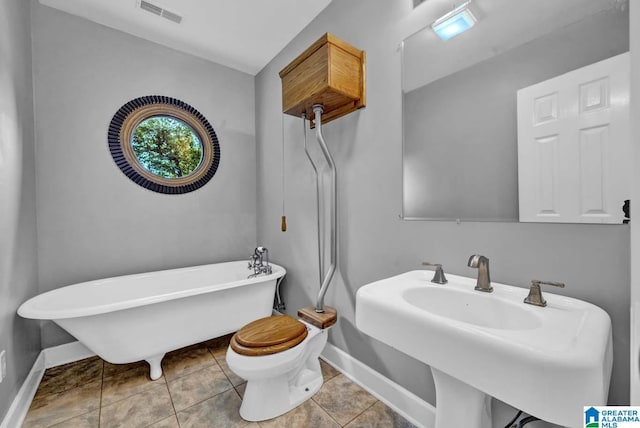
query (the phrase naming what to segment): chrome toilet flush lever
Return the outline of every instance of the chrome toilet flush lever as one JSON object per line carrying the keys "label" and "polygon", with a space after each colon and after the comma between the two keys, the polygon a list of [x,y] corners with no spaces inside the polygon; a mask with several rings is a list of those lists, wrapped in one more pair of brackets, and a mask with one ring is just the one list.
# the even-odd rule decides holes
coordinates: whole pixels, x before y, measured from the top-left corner
{"label": "chrome toilet flush lever", "polygon": [[542,295],[540,285],[543,284],[562,288],[566,287],[564,283],[548,281],[532,280],[531,283],[529,294],[524,300],[524,303],[530,304],[542,307],[545,307],[547,304]]}
{"label": "chrome toilet flush lever", "polygon": [[446,284],[448,281],[445,276],[442,266],[442,264],[426,262],[423,262],[422,265],[427,266],[432,266],[436,267],[433,278],[432,278],[431,282],[439,284]]}
{"label": "chrome toilet flush lever", "polygon": [[250,258],[248,266],[248,269],[253,269],[254,273],[248,277],[250,278],[261,274],[272,274],[272,268],[269,264],[268,257],[268,249],[260,246],[255,248],[253,253]]}

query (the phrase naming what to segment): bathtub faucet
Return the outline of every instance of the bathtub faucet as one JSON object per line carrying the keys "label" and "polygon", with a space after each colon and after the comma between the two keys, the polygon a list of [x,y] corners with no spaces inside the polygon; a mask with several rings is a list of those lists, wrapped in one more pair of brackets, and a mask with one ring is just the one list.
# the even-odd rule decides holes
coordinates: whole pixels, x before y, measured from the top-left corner
{"label": "bathtub faucet", "polygon": [[262,274],[272,274],[272,269],[268,260],[268,249],[260,246],[255,248],[254,252],[251,256],[248,267],[249,269],[253,269],[254,273],[250,277],[256,276]]}

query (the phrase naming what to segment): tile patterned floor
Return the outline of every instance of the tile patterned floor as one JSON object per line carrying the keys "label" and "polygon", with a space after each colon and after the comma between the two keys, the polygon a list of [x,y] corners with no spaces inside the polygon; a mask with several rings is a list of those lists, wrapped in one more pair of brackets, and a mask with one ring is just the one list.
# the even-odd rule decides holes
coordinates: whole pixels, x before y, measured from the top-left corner
{"label": "tile patterned floor", "polygon": [[148,377],[148,365],[143,362],[124,365],[114,365],[95,357],[53,368],[46,371],[23,424],[24,428],[58,427],[63,428],[129,427],[136,428],[204,428],[208,427],[301,428],[345,427],[350,428],[415,428],[414,426],[328,364],[321,362],[325,382],[322,388],[313,398],[297,408],[279,417],[257,423],[250,423],[240,418],[239,412],[245,381],[229,370],[225,358],[230,335],[168,353],[163,361],[163,377],[153,382]]}

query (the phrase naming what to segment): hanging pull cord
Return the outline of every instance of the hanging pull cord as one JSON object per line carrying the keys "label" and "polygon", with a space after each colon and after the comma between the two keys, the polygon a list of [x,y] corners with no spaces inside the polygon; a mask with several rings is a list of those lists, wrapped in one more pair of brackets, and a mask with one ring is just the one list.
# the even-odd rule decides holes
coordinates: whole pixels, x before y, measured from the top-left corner
{"label": "hanging pull cord", "polygon": [[281,229],[282,232],[286,232],[287,228],[286,220],[285,201],[286,188],[285,177],[285,147],[284,115],[283,113],[281,122],[282,128],[282,206]]}

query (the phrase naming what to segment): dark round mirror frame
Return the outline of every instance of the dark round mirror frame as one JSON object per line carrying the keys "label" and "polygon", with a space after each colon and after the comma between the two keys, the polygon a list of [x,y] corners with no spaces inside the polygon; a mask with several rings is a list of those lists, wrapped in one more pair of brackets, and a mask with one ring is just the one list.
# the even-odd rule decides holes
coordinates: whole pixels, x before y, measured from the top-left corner
{"label": "dark round mirror frame", "polygon": [[[220,147],[215,131],[204,116],[189,104],[174,98],[163,96],[146,96],[131,100],[120,108],[113,117],[109,126],[108,137],[109,148],[114,161],[123,173],[138,185],[153,191],[166,194],[184,194],[198,189],[206,184],[216,173],[220,158]],[[203,153],[202,160],[197,168],[189,175],[177,178],[167,178],[154,174],[140,164],[134,153],[131,144],[131,137],[137,126],[143,121],[153,116],[169,116],[187,123],[198,135],[202,143]]]}

